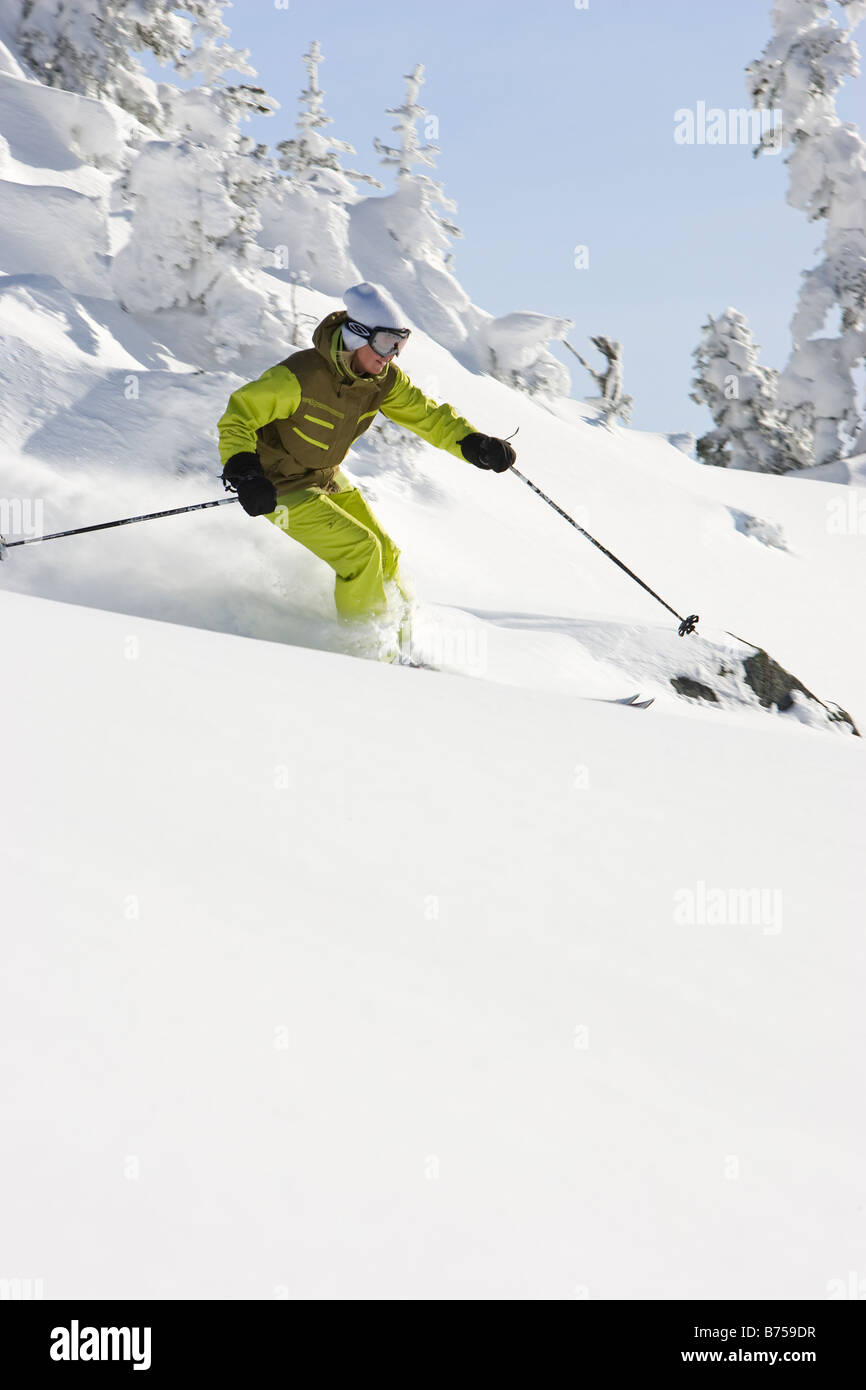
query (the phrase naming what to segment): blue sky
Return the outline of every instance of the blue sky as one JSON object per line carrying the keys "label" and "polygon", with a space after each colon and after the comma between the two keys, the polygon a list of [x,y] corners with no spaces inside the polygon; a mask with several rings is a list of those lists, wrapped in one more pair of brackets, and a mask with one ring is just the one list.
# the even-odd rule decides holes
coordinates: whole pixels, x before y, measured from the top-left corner
{"label": "blue sky", "polygon": [[[691,355],[706,316],[733,305],[748,316],[765,365],[783,367],[789,351],[789,326],[801,270],[814,263],[825,226],[786,205],[787,172],[780,156],[753,158],[748,144],[678,146],[672,138],[678,108],[748,107],[743,68],[760,54],[770,34],[770,0],[589,0],[587,9],[570,0],[416,0],[376,5],[344,0],[239,0],[226,14],[235,47],[247,47],[261,80],[282,110],[249,130],[272,146],[293,133],[305,71],[301,56],[317,37],[326,55],[319,73],[334,134],[353,143],[358,153],[351,164],[390,183],[371,141],[390,138],[392,119],[383,113],[404,100],[403,76],[419,61],[427,70],[420,100],[439,121],[437,178],[459,206],[455,219],[465,235],[455,243],[456,273],[472,300],[493,314],[528,308],[574,320],[569,339],[593,364],[600,361],[587,339],[598,332],[623,341],[626,389],[635,397],[634,426],[651,430],[704,432],[712,423],[706,411],[689,400]],[[844,87],[837,104],[842,118],[866,124],[866,77]],[[578,397],[595,393],[588,376],[563,348]],[[589,268],[574,268],[577,245],[589,247]]]}

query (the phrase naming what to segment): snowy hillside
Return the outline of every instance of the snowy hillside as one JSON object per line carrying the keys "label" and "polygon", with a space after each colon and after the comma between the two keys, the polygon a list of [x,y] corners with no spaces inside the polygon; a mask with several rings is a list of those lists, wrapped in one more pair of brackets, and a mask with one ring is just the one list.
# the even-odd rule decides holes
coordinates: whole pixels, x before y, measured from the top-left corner
{"label": "snowy hillside", "polygon": [[[861,645],[849,638],[864,620],[863,533],[855,527],[861,491],[848,485],[703,468],[660,438],[594,427],[591,408],[572,402],[546,408],[489,379],[473,376],[420,333],[412,343],[411,375],[437,398],[448,399],[481,429],[510,434],[518,425],[519,467],[680,612],[701,614],[700,636],[679,640],[676,621],[516,478],[486,476],[385,423],[371,431],[346,464],[403,552],[403,568],[423,606],[417,631],[440,665],[460,667],[469,646],[474,674],[544,689],[623,695],[637,685],[688,714],[696,704],[677,695],[670,680],[684,675],[716,687],[719,703],[759,710],[757,699],[716,679],[734,634],[767,650],[821,699],[839,702],[856,721],[866,722],[866,663]],[[187,370],[109,301],[72,296],[45,276],[12,274],[0,282],[0,322],[7,347],[2,408],[7,441],[6,486],[10,498],[40,498],[45,533],[221,496],[214,425],[240,375]],[[231,507],[11,551],[2,576],[6,588],[282,641],[339,649],[330,571],[272,529]],[[323,315],[332,303],[309,291],[302,296],[311,316]],[[282,352],[282,344],[249,369],[254,376]],[[447,622],[430,605],[460,609]]]}
{"label": "snowy hillside", "polygon": [[4,1190],[18,1193],[3,1219],[6,1266],[45,1278],[45,1297],[396,1298],[819,1298],[866,1254],[853,1215],[862,1198],[860,1087],[862,1047],[862,826],[851,814],[863,786],[858,741],[809,734],[769,719],[758,730],[528,692],[5,594],[0,609],[14,663],[3,684],[8,726],[33,733],[6,743],[8,829],[4,836]]}
{"label": "snowy hillside", "polygon": [[[682,615],[701,615],[694,636],[515,476],[486,474],[379,419],[345,464],[402,552],[402,570],[416,597],[414,651],[440,669],[413,671],[353,658],[334,614],[332,572],[274,528],[235,505],[36,544],[16,540],[223,497],[215,427],[233,389],[285,357],[340,300],[264,264],[244,263],[209,308],[124,309],[117,257],[131,242],[130,214],[119,193],[130,153],[153,136],[119,106],[37,83],[0,44],[0,426],[3,438],[0,600],[5,646],[3,1111],[6,1269],[44,1278],[47,1297],[823,1298],[828,1282],[862,1266],[862,1119],[857,1108],[863,1041],[863,739],[866,711],[863,459],[778,476],[702,466],[661,436],[601,426],[594,406],[557,394],[531,396],[490,376],[462,333],[457,280],[404,265],[392,287],[415,328],[400,363],[414,382],[491,435],[514,436],[519,468]],[[350,269],[385,276],[380,234],[401,200],[354,210]],[[532,314],[494,321],[467,301],[466,317],[482,341],[516,353]],[[754,674],[759,648],[801,684],[771,700]],[[656,700],[646,713],[602,702],[639,692]]]}
{"label": "snowy hillside", "polygon": [[[471,647],[473,673],[539,688],[622,695],[637,685],[685,712],[705,705],[677,694],[671,680],[695,681],[716,693],[717,703],[756,712],[759,700],[741,681],[718,678],[731,657],[731,632],[764,649],[820,698],[866,720],[866,663],[858,644],[842,637],[863,622],[862,492],[800,474],[779,478],[702,467],[660,438],[599,426],[594,407],[561,398],[535,399],[461,366],[443,347],[416,328],[405,363],[411,377],[436,399],[448,399],[482,431],[516,435],[519,467],[682,614],[701,614],[700,638],[670,640],[677,622],[515,478],[483,475],[384,422],[364,438],[346,465],[403,550],[403,568],[422,605],[417,631],[440,665],[460,667]],[[7,540],[28,521],[46,533],[220,496],[215,424],[232,389],[279,359],[334,307],[334,299],[259,271],[259,282],[272,307],[261,341],[225,372],[196,327],[206,322],[189,309],[131,316],[115,300],[109,252],[123,245],[127,215],[109,212],[109,175],[81,161],[82,144],[109,167],[130,134],[130,118],[110,103],[85,100],[29,80],[7,50],[5,229],[0,235],[0,325]],[[11,551],[2,582],[11,589],[277,640],[338,649],[329,570],[264,524],[227,509]],[[30,197],[38,233],[21,246],[19,197]],[[462,610],[446,619],[429,604]],[[281,321],[285,337],[267,336]]]}

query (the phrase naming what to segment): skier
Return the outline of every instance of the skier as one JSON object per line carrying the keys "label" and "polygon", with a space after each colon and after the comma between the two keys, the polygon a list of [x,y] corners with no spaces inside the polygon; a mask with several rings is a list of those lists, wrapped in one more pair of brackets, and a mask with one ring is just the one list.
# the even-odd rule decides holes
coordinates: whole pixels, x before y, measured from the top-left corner
{"label": "skier", "polygon": [[349,289],[344,296],[345,309],[329,313],[314,330],[314,348],[295,352],[234,392],[218,424],[223,480],[250,516],[264,516],[329,564],[336,574],[335,601],[339,617],[348,620],[375,618],[388,612],[391,584],[408,604],[399,576],[399,550],[375,518],[363,496],[339,469],[350,447],[371,424],[378,412],[433,444],[482,469],[503,473],[517,460],[509,442],[480,433],[447,403],[437,404],[416,388],[395,362],[409,336],[395,303],[381,286],[365,282]]}

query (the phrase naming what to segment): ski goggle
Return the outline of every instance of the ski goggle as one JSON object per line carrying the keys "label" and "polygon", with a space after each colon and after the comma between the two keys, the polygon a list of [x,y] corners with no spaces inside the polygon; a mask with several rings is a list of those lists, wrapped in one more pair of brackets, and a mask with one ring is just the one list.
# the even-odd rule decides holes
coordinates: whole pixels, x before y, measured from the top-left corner
{"label": "ski goggle", "polygon": [[369,328],[355,321],[348,320],[345,327],[350,331],[365,339],[374,352],[381,357],[387,357],[395,354],[399,355],[410,334],[410,329],[397,329],[382,327]]}

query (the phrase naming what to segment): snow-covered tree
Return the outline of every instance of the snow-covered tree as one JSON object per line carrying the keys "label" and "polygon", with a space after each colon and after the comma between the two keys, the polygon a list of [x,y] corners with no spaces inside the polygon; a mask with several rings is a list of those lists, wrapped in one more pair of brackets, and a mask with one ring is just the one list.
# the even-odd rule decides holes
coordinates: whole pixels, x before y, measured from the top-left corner
{"label": "snow-covered tree", "polygon": [[690,399],[709,407],[717,428],[696,441],[697,456],[704,462],[731,468],[780,473],[811,464],[808,435],[787,420],[778,407],[776,397],[778,373],[758,364],[758,346],[754,341],[745,316],[731,307],[716,319],[708,316],[701,341],[694,354],[696,370]]}
{"label": "snow-covered tree", "polygon": [[197,73],[212,83],[229,68],[242,73],[253,73],[246,61],[247,53],[235,50],[227,42],[229,31],[221,18],[230,0],[184,0],[180,3],[168,3],[164,0],[22,0],[17,38],[23,58],[44,83],[93,97],[111,99],[151,128],[164,133],[166,128],[155,85],[134,54],[149,52],[163,65],[173,65],[181,76],[192,77]]}
{"label": "snow-covered tree", "polygon": [[270,115],[270,108],[259,105],[259,98],[246,99],[244,94],[258,89],[229,87],[219,84],[182,90],[166,84],[159,84],[159,95],[173,132],[180,140],[203,146],[219,157],[222,187],[236,208],[238,230],[244,239],[246,257],[258,260],[253,251],[253,243],[260,224],[258,207],[263,193],[276,176],[274,161],[267,156],[266,147],[256,143],[241,130],[242,123],[263,109]]}
{"label": "snow-covered tree", "polygon": [[623,391],[622,343],[609,339],[601,334],[589,339],[606,360],[606,366],[602,370],[593,369],[568,341],[564,343],[591,375],[599,388],[600,415],[606,425],[611,425],[617,417],[626,423],[630,420],[634,402],[632,397]]}
{"label": "snow-covered tree", "polygon": [[195,310],[203,316],[204,338],[212,344],[216,361],[224,365],[269,334],[279,338],[283,329],[271,312],[268,298],[250,273],[264,264],[264,253],[254,244],[258,223],[255,211],[238,207],[226,184],[227,151],[187,139],[176,141],[152,141],[145,145],[129,171],[128,190],[133,209],[131,238],[115,257],[112,273],[114,289],[124,309],[145,315],[168,309]]}
{"label": "snow-covered tree", "polygon": [[401,106],[387,109],[386,114],[398,116],[397,124],[391,128],[400,136],[399,146],[386,146],[378,138],[374,138],[374,147],[383,157],[381,161],[386,166],[396,167],[398,183],[406,181],[421,195],[420,201],[426,214],[446,235],[438,239],[445,252],[444,260],[449,266],[454,258],[447,237],[462,237],[463,233],[456,225],[436,210],[440,207],[448,211],[456,211],[456,204],[444,195],[442,183],[432,180],[429,176],[415,172],[415,165],[420,164],[434,168],[439,146],[428,143],[422,144],[418,136],[416,122],[430,114],[417,100],[424,78],[424,66],[417,63],[412,73],[405,76],[407,87],[406,99]]}
{"label": "snow-covered tree", "polygon": [[[383,185],[372,176],[342,168],[341,155],[354,153],[354,147],[324,131],[333,122],[324,109],[324,95],[318,80],[318,66],[324,59],[320,44],[314,40],[303,59],[307,70],[307,84],[300,96],[301,110],[297,123],[298,136],[278,143],[279,166],[288,176],[272,180],[259,205],[263,224],[259,243],[269,251],[271,273],[293,286],[307,284],[327,295],[340,297],[348,285],[364,279],[349,254],[349,209],[361,196],[355,185],[360,182],[379,188]],[[299,325],[295,315],[295,334]]]}
{"label": "snow-covered tree", "polygon": [[275,277],[291,284],[306,284],[328,296],[340,298],[348,286],[364,279],[349,251],[349,217],[345,206],[339,201],[316,192],[313,186],[282,177],[270,182],[264,190],[259,207],[262,225],[258,244],[267,251],[268,268]]}
{"label": "snow-covered tree", "polygon": [[23,0],[17,38],[23,58],[44,83],[89,96],[110,98],[147,125],[159,128],[162,119],[154,85],[133,53],[149,50],[164,62],[177,60],[192,31],[190,21],[177,13],[177,6],[162,4],[157,0],[141,0],[133,5],[126,0]]}
{"label": "snow-covered tree", "polygon": [[497,380],[534,396],[568,395],[570,388],[570,376],[565,366],[549,352],[547,345],[551,340],[562,340],[572,325],[571,321],[526,311],[520,311],[489,319],[478,336],[486,342],[489,356],[485,369]]}
{"label": "snow-covered tree", "polygon": [[439,212],[440,208],[453,212],[455,205],[445,197],[441,186],[414,166],[432,167],[438,146],[420,143],[415,122],[429,115],[417,100],[425,69],[420,63],[406,76],[407,94],[404,104],[388,112],[398,117],[399,145],[388,146],[376,139],[374,145],[384,164],[397,170],[396,191],[384,197],[366,197],[350,208],[350,251],[363,279],[386,285],[414,322],[471,368],[489,370],[487,343],[475,338],[490,317],[474,307],[453,274],[452,237],[461,235],[459,229]]}
{"label": "snow-covered tree", "polygon": [[[858,51],[850,34],[866,13],[866,0],[836,0],[850,27],[844,28],[833,18],[828,0],[777,0],[772,12],[773,36],[760,58],[747,69],[748,86],[754,106],[781,110],[782,121],[774,143],[790,150],[787,161],[790,179],[787,201],[813,219],[827,221],[822,262],[803,273],[799,299],[792,322],[792,353],[778,384],[778,401],[798,430],[812,432],[815,463],[828,462],[850,447],[861,421],[855,374],[866,353],[866,146],[855,124],[840,122],[835,110],[835,94],[845,78],[858,75]],[[830,315],[836,316],[836,336],[819,337]]]}
{"label": "snow-covered tree", "polygon": [[[250,154],[263,165],[266,158],[266,147],[241,134],[238,128],[241,123],[259,115],[271,116],[279,105],[262,87],[248,83],[231,84],[225,74],[230,71],[255,77],[256,72],[249,62],[249,50],[235,50],[229,42],[230,31],[223,18],[224,9],[231,8],[232,0],[188,0],[182,7],[192,13],[193,21],[188,49],[175,62],[175,67],[180,76],[191,81],[199,78],[202,91],[211,94],[227,123],[236,128],[228,142],[240,154]],[[169,94],[178,89],[161,86],[160,93]],[[179,131],[186,132],[182,121]],[[252,176],[250,182],[255,183],[256,177]]]}
{"label": "snow-covered tree", "polygon": [[281,168],[288,171],[296,182],[310,184],[316,191],[345,202],[352,202],[356,195],[352,183],[361,182],[381,189],[383,185],[374,176],[343,168],[339,156],[356,152],[351,144],[324,132],[324,128],[334,122],[324,109],[324,93],[319,85],[318,68],[324,57],[319,41],[314,40],[304,58],[308,76],[308,85],[300,94],[302,109],[297,122],[298,136],[277,144]]}
{"label": "snow-covered tree", "polygon": [[269,333],[281,336],[284,330],[253,273],[267,265],[267,255],[257,243],[261,222],[259,205],[276,172],[264,149],[241,131],[241,123],[255,113],[270,112],[274,104],[261,88],[248,85],[230,86],[224,73],[240,68],[255,76],[245,57],[224,42],[229,32],[220,19],[224,0],[208,0],[195,11],[187,53],[179,65],[183,76],[202,69],[209,83],[186,90],[160,83],[157,96],[174,139],[146,143],[129,171],[125,189],[132,210],[130,235],[113,264],[113,284],[123,306],[141,315],[167,309],[191,309],[205,316],[204,333],[218,363],[225,365]]}
{"label": "snow-covered tree", "polygon": [[110,97],[145,124],[158,126],[160,114],[153,83],[130,52],[134,36],[126,14],[85,0],[24,0],[17,38],[22,56],[31,69],[48,85],[94,97]]}
{"label": "snow-covered tree", "polygon": [[550,339],[563,337],[570,324],[564,320],[524,311],[495,318],[474,305],[454,275],[452,239],[463,234],[445,213],[456,211],[455,204],[445,196],[442,186],[423,171],[434,166],[439,146],[421,140],[416,123],[423,121],[428,134],[433,132],[435,120],[417,99],[424,80],[424,67],[418,63],[406,77],[407,91],[403,104],[387,111],[398,119],[392,128],[400,138],[392,145],[373,140],[384,165],[396,171],[396,191],[383,197],[366,197],[349,208],[351,257],[360,269],[360,278],[386,286],[416,325],[450,352],[468,369],[489,374],[530,393],[567,394],[571,384],[567,369],[546,349]]}
{"label": "snow-covered tree", "polygon": [[[230,92],[236,90],[225,85],[224,74],[229,70],[255,76],[255,70],[248,64],[249,50],[235,50],[230,43],[230,30],[224,19],[224,11],[232,6],[232,0],[182,0],[176,7],[189,14],[192,20],[192,27],[183,51],[171,60],[181,76],[192,80],[198,76],[206,86],[218,86]],[[274,103],[270,103],[262,108],[267,114]]]}

